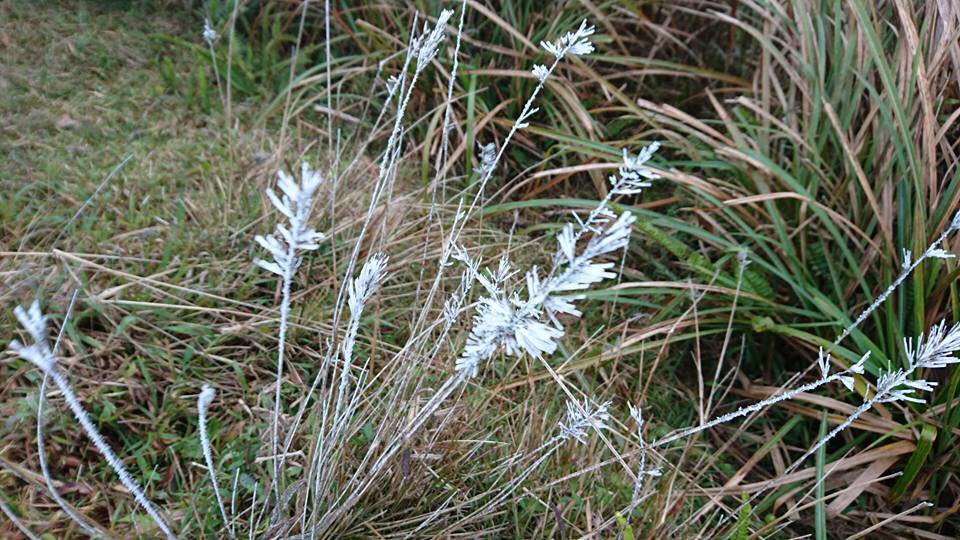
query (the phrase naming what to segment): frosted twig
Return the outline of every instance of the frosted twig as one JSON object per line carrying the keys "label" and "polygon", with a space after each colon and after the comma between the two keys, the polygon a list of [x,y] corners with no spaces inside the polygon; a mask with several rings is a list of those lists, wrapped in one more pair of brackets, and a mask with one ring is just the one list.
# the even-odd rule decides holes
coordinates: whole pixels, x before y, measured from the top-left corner
{"label": "frosted twig", "polygon": [[278,171],[278,185],[282,194],[279,198],[272,188],[267,188],[266,195],[273,205],[286,219],[288,225],[277,224],[275,234],[255,237],[256,242],[272,255],[273,261],[254,259],[255,264],[281,278],[282,294],[280,309],[280,323],[278,339],[278,351],[272,436],[271,441],[275,492],[279,495],[280,483],[278,457],[279,423],[282,382],[292,280],[300,264],[299,252],[317,249],[324,236],[308,225],[314,193],[324,179],[318,171],[313,171],[307,163],[302,163],[300,184],[284,171]]}
{"label": "frosted twig", "polygon": [[69,383],[56,367],[56,360],[47,342],[46,317],[42,314],[38,300],[27,309],[17,305],[14,311],[17,319],[33,340],[33,344],[25,345],[17,340],[10,341],[9,348],[21,358],[30,362],[40,369],[56,384],[75,417],[94,444],[117,475],[121,482],[131,493],[140,505],[156,523],[167,538],[175,540],[176,536],[163,519],[159,512],[147,498],[140,486],[130,475],[120,460],[107,443],[83,408]]}
{"label": "frosted twig", "polygon": [[204,384],[197,400],[199,428],[199,433],[203,455],[207,466],[210,479],[224,524],[228,531],[230,538],[235,538],[233,526],[227,515],[222,497],[217,483],[214,464],[212,456],[212,451],[207,428],[207,411],[215,396],[215,390],[211,386]]}

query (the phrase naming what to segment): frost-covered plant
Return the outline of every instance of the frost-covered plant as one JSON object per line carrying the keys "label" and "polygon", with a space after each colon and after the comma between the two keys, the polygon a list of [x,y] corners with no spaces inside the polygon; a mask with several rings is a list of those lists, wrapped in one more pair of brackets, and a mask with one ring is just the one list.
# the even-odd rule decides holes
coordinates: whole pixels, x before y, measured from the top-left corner
{"label": "frost-covered plant", "polygon": [[589,39],[595,32],[595,27],[587,25],[587,21],[583,20],[580,26],[576,31],[565,34],[552,43],[541,41],[541,46],[547,51],[554,55],[559,60],[568,54],[577,55],[577,56],[589,54],[594,51],[594,47]]}
{"label": "frost-covered plant", "polygon": [[630,416],[636,422],[636,435],[640,454],[638,471],[637,471],[631,503],[635,503],[640,492],[643,486],[643,480],[645,476],[658,477],[662,475],[661,469],[657,467],[647,467],[647,458],[648,451],[643,432],[645,425],[641,408],[630,404],[629,407]]}
{"label": "frost-covered plant", "polygon": [[[487,293],[479,302],[471,331],[462,354],[456,363],[456,368],[470,378],[477,375],[481,362],[488,360],[501,349],[511,356],[519,356],[525,353],[535,357],[553,353],[557,345],[556,340],[563,335],[563,328],[558,318],[559,313],[579,317],[581,313],[572,302],[582,297],[577,293],[605,279],[617,277],[610,269],[615,263],[595,261],[599,257],[625,247],[629,239],[631,225],[635,218],[627,211],[620,216],[604,215],[611,218],[608,226],[597,233],[580,253],[575,252],[573,227],[569,224],[558,237],[561,264],[545,278],[541,278],[535,266],[526,273],[526,298],[522,299],[517,292],[509,294],[498,281],[481,280]],[[545,315],[550,324],[542,319]]]}
{"label": "frost-covered plant", "polygon": [[[799,459],[794,463],[794,467],[810,456],[877,404],[900,402],[925,403],[925,398],[917,395],[918,392],[933,392],[937,382],[913,376],[929,369],[941,369],[960,362],[954,354],[960,350],[960,322],[948,328],[946,321],[941,321],[930,329],[925,337],[921,335],[914,339],[904,338],[904,348],[906,355],[906,367],[882,371],[878,376],[872,395],[869,389],[863,403],[841,423],[823,437]],[[852,388],[852,380],[848,387]]]}
{"label": "frost-covered plant", "polygon": [[[614,196],[635,195],[650,185],[648,181],[660,177],[645,165],[660,146],[657,142],[645,148],[634,158],[624,149],[624,163],[617,176],[610,176],[611,189],[584,221],[578,218],[578,228],[569,222],[557,235],[558,247],[553,259],[553,267],[545,277],[541,277],[536,266],[526,272],[526,298],[522,298],[517,292],[509,293],[500,284],[506,280],[481,281],[488,294],[479,301],[472,328],[463,352],[455,365],[467,377],[475,377],[481,364],[502,349],[509,355],[518,356],[524,353],[537,357],[555,352],[558,337],[563,336],[563,327],[558,317],[562,314],[578,317],[582,315],[572,302],[583,297],[578,293],[603,280],[614,278],[613,262],[597,262],[598,258],[624,248],[627,244],[635,217],[628,211],[617,217],[607,207]],[[578,254],[577,245],[584,235],[592,232],[592,237]]]}
{"label": "frost-covered plant", "polygon": [[568,400],[566,404],[566,418],[558,424],[560,431],[559,437],[565,440],[574,439],[580,444],[585,444],[589,429],[600,430],[606,428],[610,418],[608,410],[612,402],[608,401],[594,405],[588,399],[581,403],[574,400]]}
{"label": "frost-covered plant", "polygon": [[227,529],[230,538],[235,538],[234,528],[232,522],[228,519],[221,493],[218,486],[212,454],[212,449],[209,438],[207,424],[207,412],[215,396],[215,392],[214,388],[208,385],[204,384],[199,395],[197,400],[198,416],[198,424],[201,447],[208,470],[210,481],[214,491],[224,525]]}
{"label": "frost-covered plant", "polygon": [[21,306],[17,306],[14,311],[16,317],[23,328],[32,338],[33,343],[26,345],[17,340],[10,341],[9,348],[18,356],[36,366],[55,383],[79,423],[110,466],[114,470],[121,482],[133,495],[136,501],[156,523],[167,538],[175,540],[176,536],[150,501],[138,483],[128,472],[120,460],[103,437],[80,403],[68,381],[58,368],[55,356],[48,342],[46,317],[42,312],[38,301],[34,301],[29,308],[25,309]]}
{"label": "frost-covered plant", "polygon": [[280,196],[271,188],[266,188],[266,195],[278,212],[285,218],[286,223],[277,223],[275,234],[255,236],[255,240],[272,256],[272,260],[254,259],[255,264],[281,278],[281,296],[273,422],[271,445],[274,467],[274,478],[279,480],[277,460],[279,435],[279,419],[286,338],[289,316],[292,281],[301,263],[301,252],[317,249],[324,236],[309,225],[314,196],[323,179],[322,175],[303,162],[299,183],[284,171],[278,171]]}
{"label": "frost-covered plant", "polygon": [[212,46],[214,41],[218,38],[218,34],[212,27],[208,18],[205,18],[202,36],[205,42],[210,46]]}

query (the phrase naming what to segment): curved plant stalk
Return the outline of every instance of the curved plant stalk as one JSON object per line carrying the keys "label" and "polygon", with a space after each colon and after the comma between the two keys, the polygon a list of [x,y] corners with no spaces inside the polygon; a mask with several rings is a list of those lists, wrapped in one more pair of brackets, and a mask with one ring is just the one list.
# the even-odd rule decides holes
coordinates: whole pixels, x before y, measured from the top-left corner
{"label": "curved plant stalk", "polygon": [[43,373],[53,381],[63,395],[66,402],[85,432],[117,475],[121,482],[131,493],[137,502],[154,521],[168,539],[176,539],[176,536],[147,497],[137,482],[127,471],[118,456],[114,453],[80,403],[69,383],[57,367],[55,358],[47,340],[46,316],[43,315],[38,301],[34,301],[28,310],[19,305],[14,311],[17,319],[33,340],[32,344],[26,345],[16,340],[11,341],[8,348],[21,358],[41,369]]}

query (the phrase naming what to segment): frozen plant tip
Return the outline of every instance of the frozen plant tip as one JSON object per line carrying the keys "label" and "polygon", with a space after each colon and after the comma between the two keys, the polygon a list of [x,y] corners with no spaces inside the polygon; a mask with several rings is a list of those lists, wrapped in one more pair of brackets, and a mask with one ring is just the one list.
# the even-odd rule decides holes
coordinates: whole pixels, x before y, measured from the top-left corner
{"label": "frozen plant tip", "polygon": [[641,150],[635,157],[630,155],[626,148],[622,150],[624,165],[618,169],[619,176],[610,176],[609,180],[615,195],[631,195],[638,194],[651,185],[649,181],[661,178],[661,176],[645,165],[660,147],[660,142],[654,142]]}
{"label": "frozen plant tip", "polygon": [[491,174],[496,164],[497,150],[496,144],[491,142],[492,143],[483,144],[478,142],[480,166],[477,172],[478,176],[482,178]]}
{"label": "frozen plant tip", "polygon": [[324,236],[308,225],[314,196],[323,179],[319,172],[311,169],[307,163],[302,163],[300,184],[282,170],[278,171],[278,185],[282,194],[279,198],[272,188],[266,188],[266,195],[276,209],[286,218],[287,224],[277,224],[275,234],[255,237],[256,242],[272,255],[273,261],[254,259],[256,265],[281,277],[282,283],[278,345],[278,351],[273,422],[272,450],[274,479],[278,477],[277,451],[279,436],[279,417],[286,337],[288,322],[292,281],[301,261],[299,252],[317,250]]}
{"label": "frozen plant tip", "polygon": [[272,188],[266,188],[266,195],[277,210],[286,217],[288,225],[278,224],[276,234],[263,236],[257,235],[254,240],[273,256],[273,261],[254,259],[255,264],[282,277],[286,278],[295,273],[300,261],[296,252],[317,249],[324,236],[307,225],[315,192],[323,179],[319,172],[311,170],[308,164],[302,164],[300,184],[296,183],[292,177],[282,170],[278,171],[278,186],[283,194],[279,198]]}
{"label": "frozen plant tip", "polygon": [[549,69],[545,66],[541,64],[536,64],[532,70],[533,75],[541,82],[545,81],[549,75]]}
{"label": "frozen plant tip", "polygon": [[29,308],[25,309],[21,306],[17,306],[14,311],[16,317],[27,333],[31,336],[33,343],[27,346],[17,340],[10,341],[9,348],[21,358],[37,366],[56,384],[75,417],[85,432],[115,472],[122,483],[155,522],[167,538],[175,540],[176,536],[163,519],[158,511],[147,498],[143,490],[123,466],[122,462],[107,443],[80,403],[68,381],[57,368],[55,358],[49,345],[47,335],[46,316],[43,315],[38,301],[34,301]]}
{"label": "frozen plant tip", "polygon": [[662,471],[656,467],[652,467],[648,468],[647,463],[648,454],[647,447],[643,434],[645,422],[642,416],[642,410],[630,403],[629,407],[630,415],[637,424],[636,431],[639,443],[640,460],[639,469],[637,473],[633,491],[632,502],[636,502],[643,485],[643,480],[645,476],[658,477],[662,475]]}
{"label": "frozen plant tip", "polygon": [[204,26],[202,34],[203,39],[207,42],[207,44],[212,46],[213,42],[217,39],[218,35],[216,31],[211,27],[209,19],[205,18],[204,21]]}
{"label": "frozen plant tip", "polygon": [[960,347],[960,322],[948,329],[945,321],[942,321],[928,331],[926,338],[919,336],[914,340],[905,338],[904,347],[907,358],[907,367],[884,373],[878,378],[876,399],[880,402],[905,401],[924,403],[924,399],[913,395],[917,392],[932,392],[938,383],[921,379],[913,380],[909,377],[918,370],[927,369],[941,369],[953,364],[960,363],[960,359],[953,355]]}
{"label": "frozen plant tip", "polygon": [[584,19],[577,31],[568,33],[551,43],[544,41],[541,42],[541,46],[548,52],[554,55],[557,60],[562,59],[565,55],[570,54],[579,56],[589,54],[595,51],[593,45],[588,38],[593,35],[595,31],[595,27],[591,26],[587,26],[587,21]]}
{"label": "frozen plant tip", "polygon": [[424,30],[420,37],[414,42],[414,46],[417,53],[417,71],[421,71],[436,55],[437,49],[445,34],[445,27],[448,21],[453,14],[452,10],[446,9],[441,11],[436,26],[431,30],[427,23],[424,24]]}
{"label": "frozen plant tip", "polygon": [[234,539],[234,534],[233,529],[228,519],[222,497],[216,479],[215,470],[212,455],[212,449],[209,438],[207,427],[207,411],[215,396],[215,389],[205,383],[197,399],[199,431],[202,450],[207,467],[211,484],[214,490],[215,495],[223,521],[223,526],[227,528],[230,537]]}
{"label": "frozen plant tip", "polygon": [[[469,377],[476,376],[481,362],[490,358],[502,347],[509,356],[519,356],[524,353],[537,357],[554,352],[563,329],[557,315],[564,314],[580,317],[581,313],[572,302],[583,297],[577,293],[603,280],[617,276],[610,270],[615,263],[593,261],[598,257],[625,247],[629,239],[631,226],[635,219],[629,212],[625,212],[605,229],[600,229],[591,238],[580,254],[576,253],[573,225],[569,224],[558,236],[558,253],[554,258],[556,265],[548,276],[540,278],[536,265],[526,273],[526,299],[521,299],[519,293],[507,294],[499,283],[494,287],[492,282],[478,278],[490,294],[480,300],[471,331],[463,352],[456,364],[457,369]],[[545,314],[551,324],[547,324],[541,318]]]}
{"label": "frozen plant tip", "polygon": [[960,349],[960,322],[948,329],[945,322],[940,322],[928,331],[926,338],[919,336],[916,341],[905,339],[904,343],[907,359],[907,367],[881,373],[877,380],[875,391],[872,396],[866,397],[860,405],[842,422],[820,439],[784,472],[788,474],[794,470],[840,433],[849,427],[864,414],[878,404],[905,401],[923,403],[924,399],[914,394],[918,392],[932,392],[937,383],[922,379],[912,380],[913,374],[922,369],[938,369],[954,364],[960,363],[960,359],[953,355]]}
{"label": "frozen plant tip", "polygon": [[564,440],[574,439],[580,444],[586,444],[587,430],[591,428],[598,430],[605,429],[610,417],[608,410],[610,402],[608,401],[598,405],[591,404],[586,398],[582,404],[574,400],[569,400],[566,404],[566,418],[557,424],[560,430],[559,437]]}

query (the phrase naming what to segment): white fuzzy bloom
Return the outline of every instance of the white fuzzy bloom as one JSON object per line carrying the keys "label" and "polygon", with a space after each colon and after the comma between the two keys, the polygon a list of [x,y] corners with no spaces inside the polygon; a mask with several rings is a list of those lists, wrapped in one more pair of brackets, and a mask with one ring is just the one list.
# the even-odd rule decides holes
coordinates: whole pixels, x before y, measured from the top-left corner
{"label": "white fuzzy bloom", "polygon": [[618,170],[619,176],[608,177],[615,195],[632,195],[641,193],[644,188],[650,187],[650,180],[655,180],[662,177],[645,165],[660,147],[660,142],[655,142],[642,149],[635,157],[630,155],[627,149],[623,149],[623,159],[624,165]]}
{"label": "white fuzzy bloom", "polygon": [[28,309],[18,306],[14,311],[17,319],[33,340],[33,344],[25,345],[14,339],[9,345],[11,351],[40,368],[57,386],[78,422],[104,458],[117,475],[121,482],[134,497],[137,502],[156,523],[167,538],[175,540],[176,536],[163,519],[158,511],[147,498],[139,484],[128,472],[121,461],[103,437],[81,404],[69,383],[57,367],[56,362],[48,342],[46,318],[42,313],[38,301],[34,301]]}
{"label": "white fuzzy bloom", "polygon": [[388,259],[382,254],[374,254],[363,266],[359,274],[350,284],[348,290],[348,303],[351,313],[355,314],[359,314],[362,310],[365,303],[376,290],[385,274],[385,270]]}
{"label": "white fuzzy bloom", "polygon": [[554,55],[558,60],[563,58],[566,54],[579,55],[584,55],[592,53],[594,49],[593,45],[588,38],[593,35],[595,31],[595,27],[591,26],[587,26],[587,21],[583,20],[577,31],[568,33],[558,39],[553,43],[542,41],[541,46],[548,52]]}
{"label": "white fuzzy bloom", "polygon": [[479,156],[480,165],[478,171],[477,170],[478,177],[483,178],[491,174],[496,164],[497,148],[495,143],[482,144],[478,142]]}
{"label": "white fuzzy bloom", "polygon": [[303,163],[301,170],[301,178],[299,184],[283,170],[278,171],[278,186],[283,194],[279,197],[272,188],[266,188],[266,195],[274,206],[287,219],[287,225],[278,224],[274,235],[255,236],[255,241],[273,256],[273,261],[254,259],[255,264],[286,279],[294,274],[300,262],[297,252],[317,249],[324,236],[308,225],[314,193],[324,179],[319,172],[311,170],[308,164]]}
{"label": "white fuzzy bloom", "polygon": [[559,437],[565,440],[574,439],[581,444],[586,444],[587,430],[592,428],[597,430],[606,429],[610,416],[608,412],[608,407],[612,403],[608,401],[598,405],[593,405],[588,399],[581,403],[571,400],[566,403],[566,418],[557,424],[560,430]]}
{"label": "white fuzzy bloom", "polygon": [[417,71],[422,70],[436,55],[437,49],[445,34],[445,27],[448,21],[453,14],[453,10],[445,9],[441,13],[434,28],[430,29],[429,24],[425,22],[423,32],[420,37],[415,40],[414,45],[417,55]]}
{"label": "white fuzzy bloom", "polygon": [[212,447],[210,443],[207,427],[207,412],[210,405],[211,405],[216,393],[214,388],[206,384],[204,384],[197,400],[198,413],[199,433],[203,455],[208,469],[209,478],[216,497],[223,522],[223,526],[227,528],[228,533],[231,538],[234,538],[233,529],[227,516],[223,500],[216,479],[215,471],[212,454]]}
{"label": "white fuzzy bloom", "polygon": [[533,75],[541,82],[545,81],[549,75],[549,71],[547,67],[541,64],[536,64],[532,70]]}
{"label": "white fuzzy bloom", "polygon": [[209,19],[205,18],[204,21],[204,26],[202,34],[203,39],[210,45],[217,39],[218,35],[216,31],[211,27]]}
{"label": "white fuzzy bloom", "polygon": [[526,299],[521,299],[519,294],[506,295],[503,284],[512,274],[505,260],[501,260],[500,267],[496,273],[489,272],[487,277],[477,272],[477,278],[489,294],[479,300],[472,328],[461,356],[456,360],[456,369],[470,378],[477,375],[481,362],[488,360],[501,349],[514,358],[525,354],[535,357],[552,354],[557,349],[557,341],[564,333],[558,317],[561,313],[579,317],[581,313],[572,303],[582,296],[577,293],[596,283],[617,276],[610,270],[615,264],[611,262],[595,262],[594,259],[625,247],[628,241],[634,216],[627,211],[604,228],[597,230],[584,247],[580,254],[576,254],[576,242],[579,236],[574,234],[572,224],[565,227],[558,236],[558,252],[554,259],[557,263],[555,270],[542,280],[535,265],[525,275]]}

